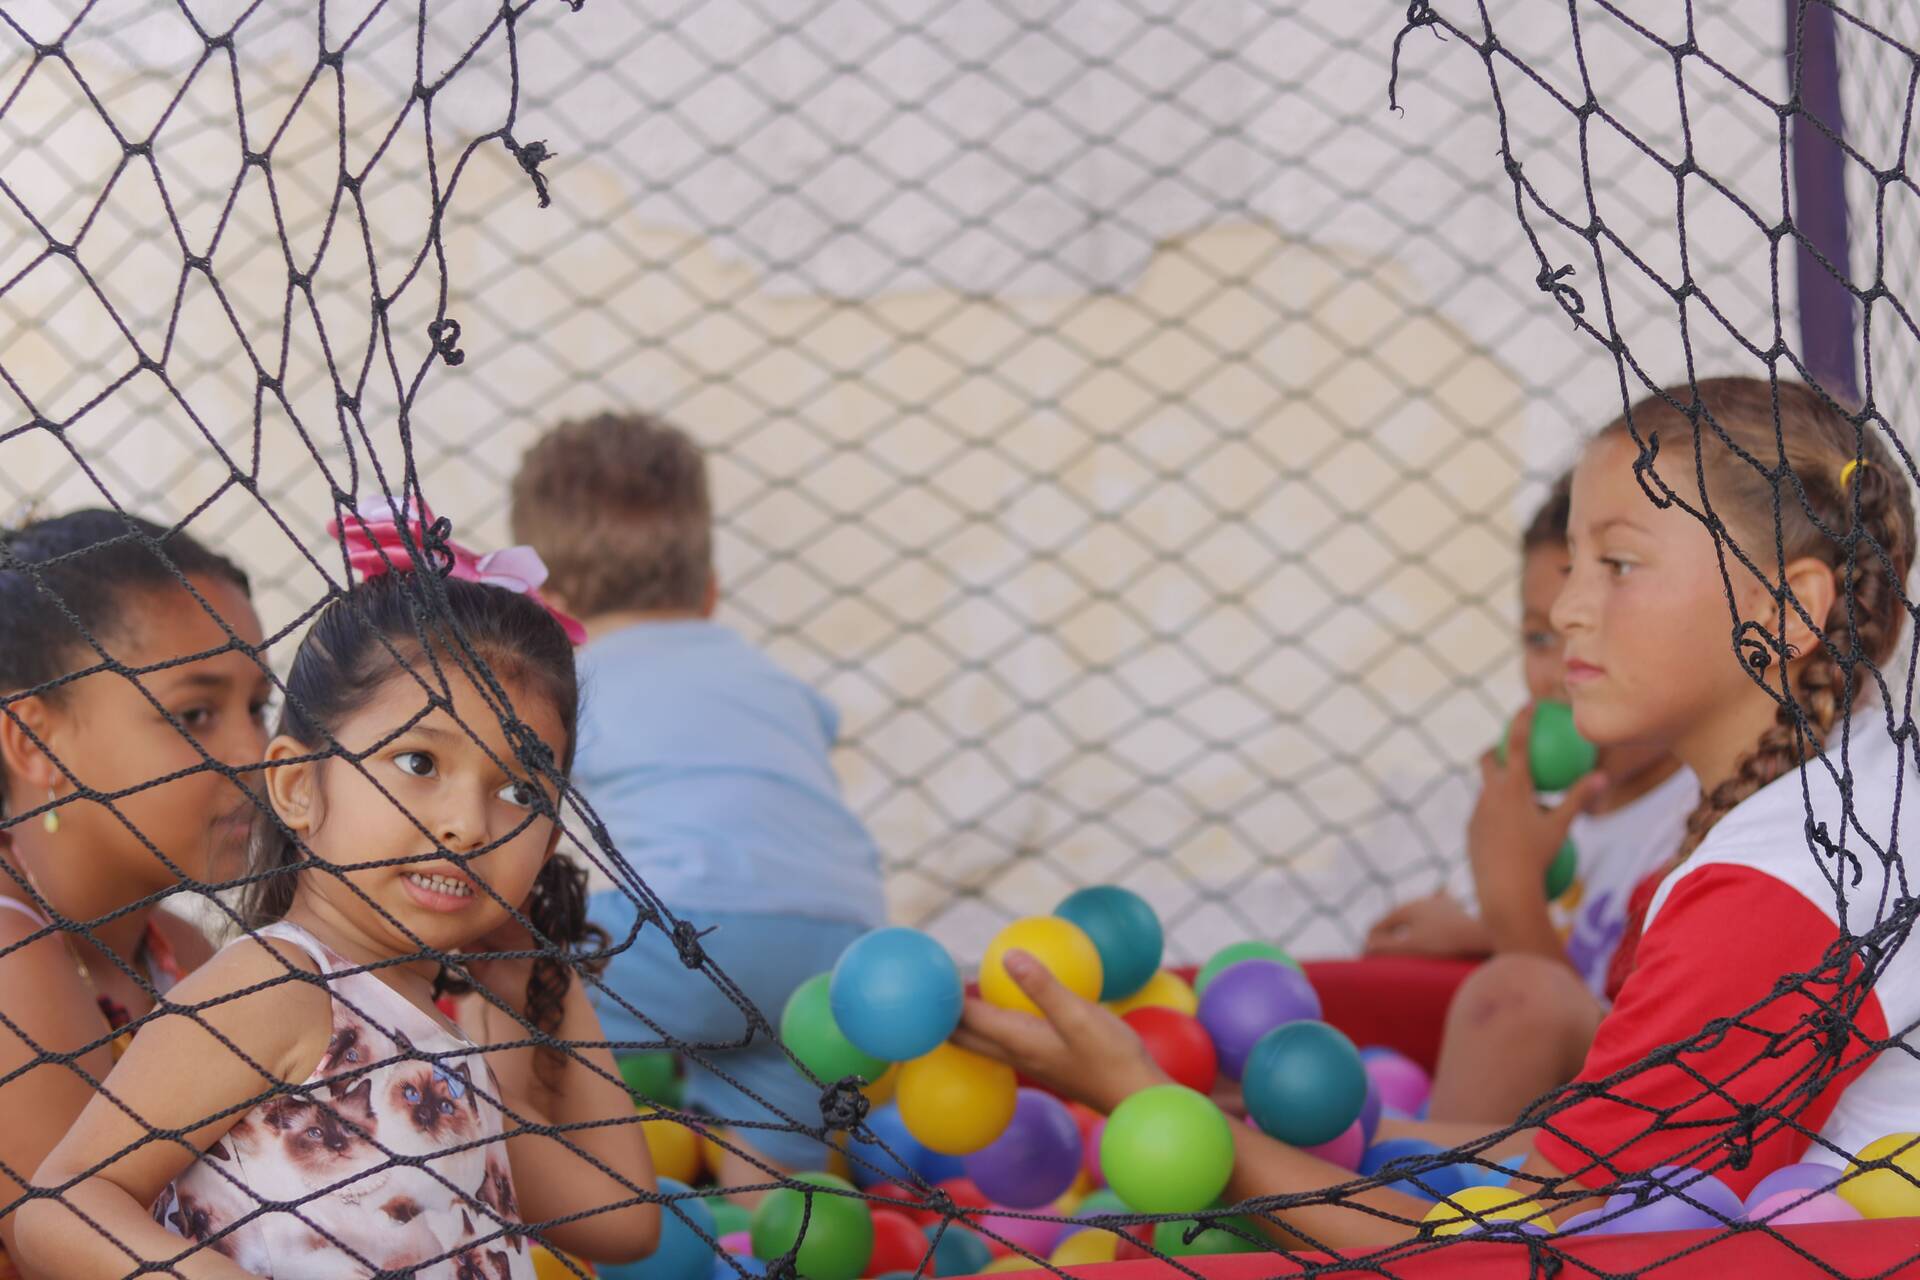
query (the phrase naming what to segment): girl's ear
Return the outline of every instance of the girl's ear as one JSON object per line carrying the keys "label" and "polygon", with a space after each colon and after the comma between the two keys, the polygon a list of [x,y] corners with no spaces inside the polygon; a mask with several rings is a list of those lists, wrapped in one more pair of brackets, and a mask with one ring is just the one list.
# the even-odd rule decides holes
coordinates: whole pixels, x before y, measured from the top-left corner
{"label": "girl's ear", "polygon": [[5,714],[0,714],[0,764],[7,779],[15,781],[36,804],[43,800],[46,792],[61,785],[66,777],[56,763],[66,722],[54,706],[40,696],[28,696],[14,702]]}
{"label": "girl's ear", "polygon": [[1791,654],[1806,655],[1821,643],[1819,635],[1807,622],[1807,618],[1814,619],[1822,633],[1828,628],[1838,593],[1837,575],[1833,567],[1810,555],[1787,563],[1785,581],[1792,597],[1784,606],[1785,638]]}
{"label": "girl's ear", "polygon": [[319,761],[299,759],[311,755],[310,749],[288,736],[280,735],[270,741],[265,754],[265,789],[273,809],[288,828],[304,837],[318,827],[321,815],[317,773]]}

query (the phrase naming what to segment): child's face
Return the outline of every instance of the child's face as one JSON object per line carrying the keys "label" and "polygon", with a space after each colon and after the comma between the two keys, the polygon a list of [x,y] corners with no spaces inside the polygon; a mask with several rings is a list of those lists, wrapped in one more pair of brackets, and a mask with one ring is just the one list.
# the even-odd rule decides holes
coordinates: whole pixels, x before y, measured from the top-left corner
{"label": "child's face", "polygon": [[[232,644],[224,628],[182,588],[170,585],[134,597],[122,635],[102,639],[111,658],[143,672],[135,681],[109,671],[83,677],[48,705],[47,746],[81,785],[107,794],[130,789],[111,804],[70,803],[59,809],[60,829],[50,840],[81,851],[135,887],[162,888],[176,879],[141,841],[142,835],[187,875],[202,881],[224,879],[241,872],[255,804],[233,779],[207,768],[201,752],[224,767],[257,768],[267,744],[263,715],[273,689],[267,675],[249,654],[232,650],[173,667],[161,664]],[[244,591],[225,579],[194,578],[193,585],[243,643],[256,649],[264,643],[260,624]],[[185,775],[143,790],[129,790],[177,772]],[[64,778],[56,785],[61,796],[75,789]],[[187,736],[169,723],[161,708],[180,722]],[[100,659],[88,651],[79,661],[89,666]],[[23,795],[20,800],[37,805],[45,796]],[[244,775],[240,782],[254,786],[258,775]]]}
{"label": "child's face", "polygon": [[[354,870],[345,877],[372,905],[327,872],[303,872],[295,900],[313,894],[353,924],[366,940],[396,956],[419,950],[420,943],[445,951],[474,942],[499,926],[524,903],[557,838],[557,824],[535,811],[537,793],[558,802],[546,781],[529,776],[500,728],[499,715],[470,680],[444,659],[453,714],[437,708],[421,716],[428,697],[415,677],[402,671],[385,681],[368,703],[333,731],[339,745],[360,759],[329,758],[315,765],[275,770],[268,783],[276,809],[319,859]],[[514,711],[552,750],[556,761],[564,756],[564,730],[550,700],[525,682],[501,679]],[[270,759],[308,754],[308,749],[281,737],[270,748]]]}
{"label": "child's face", "polygon": [[[1550,617],[1564,639],[1565,681],[1580,733],[1601,747],[1637,743],[1675,749],[1712,726],[1727,708],[1741,704],[1756,693],[1733,651],[1725,589],[1712,539],[1696,519],[1673,505],[1656,509],[1633,476],[1636,446],[1623,434],[1610,434],[1591,445],[1574,473],[1570,525],[1571,568]],[[1735,573],[1735,595],[1743,617],[1766,617],[1768,601],[1756,579],[1743,571]],[[1691,472],[1692,458],[1684,445],[1662,453],[1659,473]],[[1684,496],[1694,487],[1689,477],[1672,486]]]}
{"label": "child's face", "polygon": [[1562,639],[1551,623],[1552,608],[1566,580],[1571,555],[1565,544],[1553,543],[1528,549],[1523,560],[1521,580],[1521,641],[1524,678],[1530,701],[1566,700]]}

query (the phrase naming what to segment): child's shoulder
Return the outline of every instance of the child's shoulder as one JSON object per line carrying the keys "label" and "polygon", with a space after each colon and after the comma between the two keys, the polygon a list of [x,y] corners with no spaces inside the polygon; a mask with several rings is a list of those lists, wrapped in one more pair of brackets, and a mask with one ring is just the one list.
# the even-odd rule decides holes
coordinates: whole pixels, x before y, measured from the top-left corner
{"label": "child's shoulder", "polygon": [[264,1065],[275,1065],[282,1079],[303,1080],[319,1062],[331,1033],[331,998],[316,960],[301,947],[282,938],[249,934],[225,945],[203,964],[184,977],[166,996],[167,1004],[184,1011],[213,1033],[233,1040]]}

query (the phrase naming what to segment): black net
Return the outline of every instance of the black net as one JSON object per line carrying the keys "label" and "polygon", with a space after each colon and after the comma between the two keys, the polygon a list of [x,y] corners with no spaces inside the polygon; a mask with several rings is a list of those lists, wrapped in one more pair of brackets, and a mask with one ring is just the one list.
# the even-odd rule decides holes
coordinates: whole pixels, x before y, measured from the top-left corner
{"label": "black net", "polygon": [[[947,5],[191,3],[126,2],[0,10],[0,471],[18,530],[5,541],[6,995],[7,1244],[45,1274],[530,1275],[860,1277],[1154,1257],[1191,1275],[1240,1250],[1287,1271],[1419,1274],[1466,1250],[1476,1266],[1634,1273],[1681,1263],[1887,1275],[1912,1259],[1911,1222],[1754,1220],[1749,1170],[1821,1159],[1769,1212],[1816,1219],[1897,1212],[1920,1196],[1904,945],[1914,910],[1898,842],[1910,743],[1912,466],[1920,193],[1909,175],[1920,25],[1898,5],[1494,3],[1335,13],[1323,4]],[[1581,1080],[1472,1131],[1395,1117],[1345,1155],[1242,1138],[1237,1179],[1185,1203],[1220,1112],[1175,1127],[1152,1188],[1093,1202],[1076,1158],[1069,1185],[986,1203],[986,1156],[944,1158],[1014,1078],[969,1057],[911,1074],[819,1031],[825,983],[775,1009],[826,944],[767,926],[743,877],[738,911],[677,903],[570,782],[573,677],[525,562],[470,553],[506,543],[506,492],[526,446],[555,422],[615,406],[685,423],[712,462],[723,618],[842,707],[838,784],[883,851],[889,911],[973,964],[1002,925],[1091,886],[1124,885],[1156,910],[1170,967],[1256,937],[1307,955],[1349,951],[1385,907],[1467,878],[1460,855],[1481,752],[1519,701],[1508,657],[1521,516],[1613,416],[1645,510],[1692,517],[1763,733],[1682,847],[1722,859],[1740,802],[1797,778],[1798,905],[1839,916],[1837,939],[1805,956],[1771,933],[1716,953],[1754,978],[1659,1049],[1621,1056],[1605,1025]],[[496,784],[478,832],[415,794],[413,734],[440,727],[467,774]],[[1058,1160],[1069,1110],[1032,1092],[991,1158],[1028,1172]],[[1652,933],[1631,1016],[1700,986]],[[1114,1073],[1010,1054],[1043,1087],[1092,1096]],[[1106,1013],[1065,1016],[1078,1048],[1132,1043]],[[239,944],[209,994],[196,932]],[[365,828],[351,876],[315,831]],[[851,1183],[800,1179],[822,1142]],[[295,744],[263,760],[262,703]],[[566,834],[557,862],[525,860],[555,819]],[[479,937],[442,922],[476,909],[499,918]],[[260,932],[294,900],[303,934]],[[103,1083],[123,1052],[155,1074]]]}

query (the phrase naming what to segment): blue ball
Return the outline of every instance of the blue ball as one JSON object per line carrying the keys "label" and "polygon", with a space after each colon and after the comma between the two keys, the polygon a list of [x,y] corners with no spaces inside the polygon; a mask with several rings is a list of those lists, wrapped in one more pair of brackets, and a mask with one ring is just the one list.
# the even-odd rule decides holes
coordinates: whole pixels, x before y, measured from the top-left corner
{"label": "blue ball", "polygon": [[[1377,1177],[1388,1164],[1396,1161],[1443,1154],[1443,1148],[1425,1140],[1414,1138],[1386,1139],[1369,1147],[1363,1156],[1358,1172],[1365,1177]],[[1423,1171],[1417,1175],[1424,1187],[1404,1177],[1389,1185],[1390,1189],[1425,1200],[1434,1201],[1458,1187],[1449,1184],[1444,1169]]]}
{"label": "blue ball", "polygon": [[1286,1023],[1262,1035],[1247,1056],[1241,1078],[1246,1106],[1258,1126],[1269,1135],[1296,1146],[1314,1146],[1337,1138],[1358,1120],[1368,1094],[1368,1078],[1356,1046],[1342,1033],[1323,1021],[1305,1020]]}
{"label": "blue ball", "polygon": [[661,1176],[657,1185],[661,1196],[679,1197],[672,1205],[662,1204],[660,1240],[653,1254],[633,1262],[600,1266],[599,1275],[605,1280],[715,1280],[717,1264],[724,1266],[709,1241],[717,1236],[712,1210],[682,1182]]}
{"label": "blue ball", "polygon": [[1160,968],[1164,946],[1163,929],[1152,907],[1135,892],[1115,886],[1096,886],[1076,891],[1059,904],[1054,914],[1080,927],[1092,940],[1102,962],[1102,1002],[1122,999],[1140,990]]}
{"label": "blue ball", "polygon": [[[1368,1090],[1360,1116],[1360,1122],[1365,1143],[1370,1146],[1376,1137],[1382,1116],[1383,1106],[1378,1091],[1369,1079]],[[1364,1063],[1365,1055],[1363,1050],[1362,1058]]]}
{"label": "blue ball", "polygon": [[936,1241],[930,1274],[939,1277],[975,1275],[991,1262],[991,1252],[985,1241],[973,1231],[955,1223],[928,1225],[922,1229],[930,1241]]}
{"label": "blue ball", "polygon": [[[883,1182],[894,1182],[910,1186],[913,1175],[929,1185],[965,1175],[961,1157],[944,1155],[924,1146],[908,1130],[896,1104],[889,1104],[871,1111],[865,1122],[877,1141],[869,1143],[847,1139],[846,1146],[854,1184],[863,1190]],[[877,1167],[878,1172],[863,1165],[860,1160]]]}
{"label": "blue ball", "polygon": [[[740,1272],[753,1277],[765,1277],[768,1263],[751,1255],[729,1254],[715,1254],[711,1280],[740,1280]],[[617,1272],[602,1264],[597,1273],[602,1277],[614,1276]],[[735,1271],[735,1263],[740,1270]]]}
{"label": "blue ball", "polygon": [[833,970],[830,985],[830,1005],[833,1018],[844,1036],[864,1053],[893,1063],[926,1055],[945,1041],[959,1024],[965,991],[957,966],[943,947],[928,934],[900,926],[871,931],[848,946]]}

